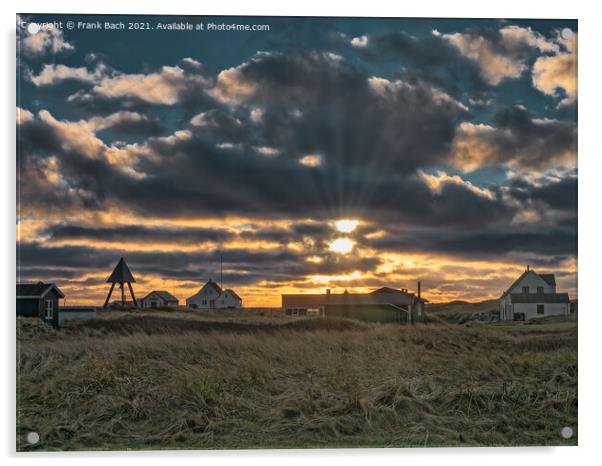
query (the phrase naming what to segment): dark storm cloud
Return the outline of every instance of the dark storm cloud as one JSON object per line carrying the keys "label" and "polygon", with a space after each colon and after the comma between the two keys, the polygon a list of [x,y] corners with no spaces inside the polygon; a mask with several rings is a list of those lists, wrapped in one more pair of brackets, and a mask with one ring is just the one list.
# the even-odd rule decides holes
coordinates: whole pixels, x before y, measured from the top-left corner
{"label": "dark storm cloud", "polygon": [[[302,167],[297,161],[285,158],[269,159],[253,154],[238,151],[216,150],[201,140],[187,139],[159,152],[173,154],[179,163],[165,164],[161,176],[145,178],[136,184],[120,187],[133,192],[123,191],[123,196],[134,203],[147,204],[157,211],[191,213],[228,211],[242,214],[251,212],[268,216],[284,215],[297,216],[311,216],[328,220],[345,215],[357,215],[361,218],[384,220],[405,219],[412,222],[434,224],[481,223],[496,219],[501,221],[512,215],[512,209],[496,198],[485,198],[462,186],[452,185],[446,186],[442,194],[433,193],[420,178],[408,175],[382,172],[382,167],[375,166],[370,169],[350,164],[345,166]],[[206,179],[201,186],[195,183],[208,169],[216,173],[227,173],[228,182],[226,186],[220,177]],[[162,184],[175,179],[180,180],[177,186]],[[168,199],[156,198],[166,192],[172,193]],[[144,172],[155,172],[155,168],[142,166]],[[189,157],[188,154],[202,154],[204,157]]]}
{"label": "dark storm cloud", "polygon": [[[178,140],[150,139],[150,147],[162,158],[139,161],[137,168],[148,176],[138,180],[132,179],[102,159],[83,156],[73,149],[64,147],[56,131],[36,119],[21,125],[26,143],[21,147],[24,165],[29,159],[38,160],[46,154],[55,154],[60,162],[60,174],[68,180],[68,187],[52,186],[47,191],[63,193],[68,201],[63,204],[67,209],[81,204],[89,208],[102,206],[106,202],[126,202],[128,207],[144,213],[159,215],[216,215],[221,213],[250,214],[276,217],[280,215],[299,216],[313,216],[330,220],[345,214],[356,214],[363,218],[392,219],[405,219],[412,222],[435,224],[483,222],[497,218],[501,221],[513,212],[498,199],[487,199],[461,186],[446,186],[444,195],[433,193],[418,177],[397,173],[376,163],[368,168],[350,163],[342,166],[335,162],[319,167],[304,167],[296,160],[284,157],[267,158],[255,153],[219,149],[201,137],[194,137]],[[57,196],[50,200],[36,196],[38,189],[28,190],[24,183],[21,201],[37,207],[61,208]]]}
{"label": "dark storm cloud", "polygon": [[88,116],[102,116],[111,114],[121,110],[133,111],[141,113],[150,113],[156,110],[159,106],[147,102],[135,96],[124,96],[117,98],[99,94],[85,90],[79,90],[67,98],[67,102]]}
{"label": "dark storm cloud", "polygon": [[[40,119],[34,119],[18,126],[19,140],[17,151],[19,156],[17,176],[20,188],[20,207],[48,208],[53,210],[70,209],[78,206],[92,209],[101,207],[109,194],[112,186],[118,186],[123,183],[130,183],[132,179],[117,170],[101,158],[83,155],[78,148],[68,145],[64,137],[55,127]],[[62,185],[49,184],[45,173],[51,156],[59,161],[58,174],[67,181]]]}
{"label": "dark storm cloud", "polygon": [[574,254],[576,250],[577,239],[576,232],[570,232],[559,230],[553,230],[544,232],[515,232],[483,233],[459,239],[442,241],[442,248],[451,251],[485,255],[489,253],[496,253],[503,254],[509,252],[522,252],[545,255]]}
{"label": "dark storm cloud", "polygon": [[515,252],[545,256],[570,256],[575,254],[577,249],[577,229],[553,227],[543,232],[535,227],[519,229],[511,227],[494,232],[486,231],[470,230],[463,232],[458,231],[442,233],[438,231],[421,230],[419,234],[397,231],[383,238],[367,241],[371,246],[380,250],[423,251],[427,250],[434,253],[441,253],[480,259],[495,258]]}
{"label": "dark storm cloud", "polygon": [[35,266],[23,266],[19,265],[17,272],[18,272],[18,281],[21,281],[20,278],[28,279],[25,277],[35,277],[36,279],[54,281],[61,279],[68,280],[80,277],[82,273],[81,270],[73,269],[39,267]]}
{"label": "dark storm cloud", "polygon": [[[132,167],[146,176],[134,180],[101,156],[84,156],[71,146],[67,146],[56,128],[37,118],[21,124],[23,158],[44,158],[53,153],[60,161],[60,172],[66,181],[65,191],[72,200],[68,205],[103,206],[108,202],[127,203],[128,207],[152,215],[213,215],[225,213],[270,216],[311,216],[330,219],[353,214],[362,218],[399,219],[420,223],[443,224],[493,220],[497,214],[502,220],[512,212],[498,199],[486,199],[461,186],[449,187],[443,196],[432,192],[415,174],[416,169],[445,162],[457,123],[467,113],[456,101],[428,85],[379,80],[371,83],[368,76],[339,57],[326,53],[308,52],[291,55],[261,54],[237,69],[236,80],[256,90],[230,113],[224,108],[210,110],[194,116],[189,137],[147,138],[146,145],[157,157],[143,158]],[[299,163],[301,156],[316,153],[323,161],[319,167],[307,167]],[[279,155],[267,158],[250,148],[259,145],[277,150]],[[22,198],[26,204],[44,206],[45,198],[35,199],[33,190]],[[247,114],[258,106],[264,111],[261,121],[251,121]],[[242,142],[239,148],[216,147],[216,143]]]}
{"label": "dark storm cloud", "polygon": [[545,202],[551,208],[577,213],[577,178],[573,176],[569,176],[558,181],[554,181],[540,186],[534,186],[528,183],[519,181],[514,182],[511,189],[512,196],[521,201],[536,200]]}
{"label": "dark storm cloud", "polygon": [[385,33],[367,35],[368,42],[366,47],[356,48],[357,53],[374,63],[380,63],[384,61],[394,61],[401,69],[400,73],[403,78],[412,82],[417,81],[429,82],[445,90],[455,96],[462,95],[468,88],[472,92],[478,92],[488,88],[488,84],[482,79],[475,64],[464,57],[444,37],[432,35],[418,38],[402,31],[393,31]]}
{"label": "dark storm cloud", "polygon": [[[327,222],[340,217],[355,217],[384,226],[425,227],[426,234],[411,237],[395,233],[368,243],[384,251],[430,251],[490,258],[516,250],[549,255],[574,254],[574,232],[552,225],[546,234],[507,228],[520,208],[506,201],[499,187],[487,186],[491,195],[484,195],[465,183],[443,183],[435,190],[418,175],[446,165],[459,137],[458,124],[471,117],[465,107],[443,91],[457,92],[444,84],[446,75],[459,83],[458,53],[439,37],[425,38],[426,46],[410,36],[400,34],[371,39],[370,45],[407,58],[411,70],[399,81],[381,79],[327,52],[262,53],[222,76],[211,93],[206,83],[215,80],[206,69],[199,70],[200,79],[195,79],[197,62],[181,64],[185,77],[166,77],[166,85],[175,87],[178,103],[190,117],[180,132],[168,137],[149,137],[137,144],[151,155],[133,159],[130,167],[142,176],[131,178],[118,164],[111,164],[102,149],[87,155],[48,121],[36,117],[19,125],[19,139],[21,194],[21,207],[69,211],[79,208],[104,210],[107,206],[122,206],[153,217],[243,215],[264,218],[296,217],[323,220],[322,224],[297,224],[288,229],[269,228],[237,235],[224,231],[198,228],[178,230],[146,227],[84,228],[76,225],[52,227],[45,233],[54,239],[126,240],[142,243],[175,241],[189,244],[206,241],[226,242],[235,239],[287,242],[312,237],[317,245],[307,249],[325,260],[317,265],[290,251],[274,253],[224,250],[222,260],[239,273],[242,284],[261,277],[282,279],[297,275],[339,273],[373,268],[380,262],[376,259],[344,258],[324,252],[330,231]],[[489,130],[461,136],[486,143],[491,149],[479,163],[498,165],[512,161],[536,170],[576,149],[576,126],[572,123],[539,119],[521,107],[499,108]],[[141,271],[187,280],[212,273],[221,253],[137,253],[128,254],[128,260]],[[107,116],[126,106],[143,108],[142,119],[121,119],[103,130],[134,135],[159,135],[164,129],[155,110],[166,107],[135,96],[107,97],[99,92],[83,91],[70,100],[103,105]],[[53,267],[110,268],[121,252],[94,252],[92,248],[43,248],[24,244],[23,264],[47,263]],[[570,209],[575,204],[574,183],[564,179],[560,184],[536,188],[518,185],[509,191],[514,200],[537,201],[559,209]],[[62,182],[53,184],[47,181],[50,157],[56,158]],[[311,167],[299,163],[304,155],[320,156],[321,164]],[[273,149],[273,155],[262,154],[257,148]],[[472,64],[466,73],[478,81]],[[488,98],[487,91],[477,91],[475,97]],[[258,119],[250,116],[253,110],[260,110]],[[431,79],[419,76],[431,72]]]}
{"label": "dark storm cloud", "polygon": [[192,118],[191,123],[195,128],[195,132],[206,134],[217,141],[230,142],[249,142],[249,127],[245,127],[239,119],[220,109],[212,109],[205,112],[199,113]]}
{"label": "dark storm cloud", "polygon": [[223,241],[232,239],[234,235],[228,231],[216,229],[204,228],[192,228],[180,229],[156,227],[132,226],[127,226],[111,228],[96,228],[84,227],[73,225],[57,225],[44,230],[43,235],[57,240],[70,239],[85,239],[111,241],[130,241],[138,243],[169,242],[175,241],[188,244],[209,241]]}
{"label": "dark storm cloud", "polygon": [[[307,52],[293,55],[263,54],[239,67],[237,81],[254,86],[255,92],[245,100],[247,104],[267,107],[264,122],[259,129],[268,146],[280,147],[285,155],[296,157],[311,153],[320,153],[328,166],[361,166],[369,169],[368,176],[374,171],[394,170],[399,173],[411,173],[418,167],[428,166],[443,161],[449,150],[456,124],[467,112],[454,101],[426,84],[391,83],[388,87],[382,80],[379,87],[369,84],[371,76],[360,71],[341,58],[328,53]],[[290,112],[294,109],[301,113]]]}
{"label": "dark storm cloud", "polygon": [[510,108],[504,108],[497,111],[494,117],[494,123],[500,130],[494,139],[494,143],[500,161],[509,158],[513,158],[523,166],[531,168],[543,168],[551,161],[567,158],[575,158],[574,162],[576,163],[577,144],[577,127],[575,123],[557,120],[542,120],[537,118],[523,107],[515,106]]}
{"label": "dark storm cloud", "polygon": [[492,166],[509,165],[524,169],[544,172],[554,166],[575,166],[577,150],[577,125],[572,122],[539,118],[520,105],[509,107],[499,107],[493,117],[493,126],[488,126],[467,124],[459,126],[454,143],[454,162],[466,171],[488,165]]}
{"label": "dark storm cloud", "polygon": [[249,251],[241,249],[231,249],[222,251],[196,252],[125,252],[117,248],[113,250],[107,249],[100,250],[90,246],[67,246],[43,247],[36,243],[21,243],[18,248],[21,265],[28,266],[43,263],[50,267],[96,268],[96,269],[111,268],[123,254],[127,258],[128,262],[139,267],[154,266],[159,263],[167,269],[185,268],[191,265],[198,266],[202,264],[218,264],[222,259],[224,264],[235,263],[243,263],[266,264],[273,262],[296,260],[296,256],[290,252],[278,251],[271,253]]}
{"label": "dark storm cloud", "polygon": [[[194,109],[215,105],[215,100],[206,92],[213,86],[214,80],[213,73],[203,64],[191,58],[184,58],[174,66],[166,66],[158,68],[147,68],[144,73],[131,74],[123,73],[105,66],[96,69],[95,74],[89,78],[87,88],[78,91],[68,97],[68,102],[77,106],[85,112],[90,113],[108,114],[121,110],[130,110],[144,112],[161,109],[167,106],[178,105],[180,110],[189,113]],[[60,82],[68,78],[59,77],[50,83]]]}
{"label": "dark storm cloud", "polygon": [[157,136],[161,134],[165,131],[165,127],[158,119],[146,117],[137,113],[125,112],[121,112],[112,115],[98,132],[102,135],[102,131],[108,131],[117,136],[131,136],[135,137],[146,136]]}
{"label": "dark storm cloud", "polygon": [[[352,272],[356,270],[370,270],[382,262],[377,258],[343,257],[333,254],[323,253],[323,263],[317,264],[304,261],[302,256],[286,250],[265,252],[255,252],[242,249],[215,250],[207,252],[126,252],[119,250],[96,249],[92,246],[68,246],[44,247],[35,243],[21,243],[18,248],[19,273],[23,280],[49,276],[47,270],[61,271],[59,275],[67,279],[72,277],[75,269],[81,274],[92,270],[96,272],[106,270],[108,276],[121,255],[125,257],[134,275],[153,273],[164,277],[187,280],[215,278],[219,273],[221,262],[228,273],[228,281],[235,284],[244,284],[253,283],[259,280],[273,280],[288,281],[292,277],[300,277],[308,275],[338,274]],[[38,264],[44,264],[43,268]]]}
{"label": "dark storm cloud", "polygon": [[261,241],[270,241],[279,243],[284,245],[289,242],[302,241],[309,236],[313,241],[322,242],[332,237],[332,228],[326,225],[308,224],[295,224],[288,228],[274,228],[264,227],[238,232],[217,228],[201,228],[197,227],[175,228],[168,228],[157,226],[136,226],[102,227],[93,228],[75,225],[54,225],[42,231],[41,236],[60,241],[65,240],[83,239],[92,241],[105,241],[112,242],[119,241],[140,244],[165,243],[192,244],[201,244],[205,242],[214,242],[225,243],[236,240]]}

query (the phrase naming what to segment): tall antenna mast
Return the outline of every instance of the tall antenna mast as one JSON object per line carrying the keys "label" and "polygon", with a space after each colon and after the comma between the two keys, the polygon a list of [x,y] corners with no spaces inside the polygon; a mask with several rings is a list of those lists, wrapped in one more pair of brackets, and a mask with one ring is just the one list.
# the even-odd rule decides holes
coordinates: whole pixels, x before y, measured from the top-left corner
{"label": "tall antenna mast", "polygon": [[224,255],[220,254],[220,285],[223,290],[223,256]]}

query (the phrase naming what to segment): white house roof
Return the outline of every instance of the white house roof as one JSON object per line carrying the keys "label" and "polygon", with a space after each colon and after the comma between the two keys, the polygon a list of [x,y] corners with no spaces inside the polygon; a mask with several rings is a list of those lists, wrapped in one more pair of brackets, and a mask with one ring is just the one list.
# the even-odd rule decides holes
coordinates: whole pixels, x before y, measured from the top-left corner
{"label": "white house roof", "polygon": [[538,274],[540,278],[541,278],[547,283],[551,286],[556,286],[555,277],[555,275],[553,274]]}
{"label": "white house roof", "polygon": [[216,283],[210,280],[210,281],[207,282],[205,286],[209,285],[210,286],[219,294],[221,294],[223,291],[220,286]]}
{"label": "white house roof", "polygon": [[144,300],[148,299],[151,295],[155,294],[156,295],[162,299],[167,302],[177,302],[178,300],[177,298],[170,293],[166,291],[152,291],[147,295],[145,297],[141,299]]}
{"label": "white house roof", "polygon": [[235,298],[242,301],[242,299],[234,290],[230,289],[226,289],[225,292],[230,294]]}
{"label": "white house roof", "polygon": [[210,280],[204,284],[199,291],[192,296],[186,299],[187,302],[199,296],[200,296],[201,292],[205,287],[209,286],[215,290],[219,297],[223,292],[222,288],[216,283],[212,280]]}
{"label": "white house roof", "polygon": [[549,285],[554,287],[556,285],[555,280],[555,274],[537,274],[533,269],[527,269],[502,293],[502,298],[505,296],[522,281],[525,276],[531,273],[537,276]]}

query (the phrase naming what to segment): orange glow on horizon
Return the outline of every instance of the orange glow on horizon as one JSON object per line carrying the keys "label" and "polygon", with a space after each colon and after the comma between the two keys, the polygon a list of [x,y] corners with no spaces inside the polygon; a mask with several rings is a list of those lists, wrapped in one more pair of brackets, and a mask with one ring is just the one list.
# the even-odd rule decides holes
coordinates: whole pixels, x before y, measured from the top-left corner
{"label": "orange glow on horizon", "polygon": [[[81,211],[67,215],[56,212],[41,213],[37,217],[33,212],[21,213],[17,229],[18,242],[35,242],[41,247],[78,246],[91,247],[111,253],[122,251],[127,253],[162,252],[191,253],[238,249],[254,252],[258,251],[275,252],[287,251],[295,254],[301,264],[312,265],[306,273],[271,282],[269,268],[264,279],[252,284],[238,285],[228,282],[228,268],[226,263],[224,277],[227,287],[232,288],[241,296],[245,307],[279,307],[282,293],[323,293],[327,287],[336,292],[368,292],[383,286],[415,290],[417,281],[422,281],[422,295],[431,302],[462,300],[471,302],[497,298],[524,270],[521,257],[509,255],[498,260],[478,260],[437,253],[377,251],[362,243],[362,236],[355,231],[357,226],[370,224],[362,219],[342,219],[335,221],[319,221],[312,219],[260,219],[251,217],[233,216],[222,218],[158,218],[141,216],[126,210],[111,208],[104,212]],[[93,228],[110,228],[122,226],[143,225],[148,228],[158,227],[183,231],[193,228],[208,228],[231,233],[235,236],[224,241],[185,242],[167,239],[159,241],[129,241],[98,240],[83,238],[55,239],[44,236],[44,230],[54,225],[71,225]],[[75,278],[62,280],[45,277],[27,277],[30,281],[54,280],[66,294],[69,304],[102,305],[108,289],[105,281],[112,270],[76,270],[82,273]],[[134,264],[129,264],[137,281],[133,286],[139,299],[152,290],[167,290],[179,298],[181,303],[198,291],[208,277],[199,277],[193,280],[167,278],[159,275],[138,273]],[[297,237],[283,244],[276,241],[248,239],[237,234],[273,229],[291,232],[294,225],[326,225],[334,227],[330,238]],[[568,291],[572,297],[577,295],[577,260],[569,258],[557,269],[537,267],[538,273],[557,273],[558,291]],[[369,269],[343,268],[346,261],[357,259],[378,259],[378,263]],[[363,236],[370,239],[386,236],[385,230],[376,230]],[[244,273],[244,269],[232,267],[239,274]],[[328,272],[321,272],[322,263]]]}

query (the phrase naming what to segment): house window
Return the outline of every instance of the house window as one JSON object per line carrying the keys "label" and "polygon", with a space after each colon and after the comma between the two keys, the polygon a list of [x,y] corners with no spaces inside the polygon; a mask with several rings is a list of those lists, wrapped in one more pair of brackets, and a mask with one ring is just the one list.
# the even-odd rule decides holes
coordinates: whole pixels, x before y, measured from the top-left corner
{"label": "house window", "polygon": [[522,291],[524,294],[528,294],[530,291],[529,292],[529,288],[528,286],[524,286],[522,287]]}
{"label": "house window", "polygon": [[207,304],[207,300],[202,300],[202,304],[205,305]]}
{"label": "house window", "polygon": [[544,292],[544,288],[542,286],[538,286],[540,287],[537,287],[537,293],[539,294],[543,294]]}
{"label": "house window", "polygon": [[210,300],[210,307],[215,307],[215,300]]}
{"label": "house window", "polygon": [[537,314],[539,315],[543,315],[544,313],[544,304],[538,304],[537,307]]}
{"label": "house window", "polygon": [[47,319],[51,319],[53,318],[53,314],[54,304],[52,300],[45,300],[45,318]]}

